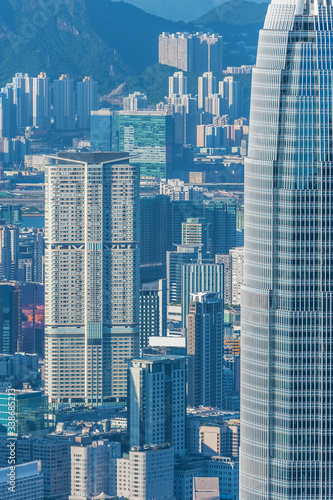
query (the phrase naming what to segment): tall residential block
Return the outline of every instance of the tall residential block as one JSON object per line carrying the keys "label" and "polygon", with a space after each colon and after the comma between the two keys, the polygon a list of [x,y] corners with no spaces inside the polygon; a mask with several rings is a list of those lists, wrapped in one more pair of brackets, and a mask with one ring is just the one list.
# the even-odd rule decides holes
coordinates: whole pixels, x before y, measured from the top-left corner
{"label": "tall residential block", "polygon": [[191,295],[191,300],[189,304],[189,312],[187,316],[187,355],[189,356],[188,375],[188,404],[191,406],[211,406],[223,409],[223,341],[224,319],[223,301],[217,293],[197,293]]}
{"label": "tall residential block", "polygon": [[60,153],[58,157],[50,158],[50,163],[46,168],[45,269],[45,388],[50,400],[57,402],[61,400],[99,405],[110,399],[126,397],[127,371],[126,360],[138,354],[139,344],[139,239],[140,235],[139,216],[139,175],[138,168],[129,164],[127,155],[122,153]]}
{"label": "tall residential block", "polygon": [[198,33],[192,34],[185,32],[169,33],[163,32],[159,37],[159,63],[180,69],[184,71],[198,73],[207,71],[211,71],[221,75],[223,69],[223,41],[222,36],[218,34],[197,32]]}
{"label": "tall residential block", "polygon": [[10,225],[0,226],[0,279],[11,280],[15,280],[17,277],[17,271],[19,252],[19,230],[18,226]]}
{"label": "tall residential block", "polygon": [[128,427],[130,439],[130,446],[142,446],[152,444],[161,445],[168,442],[178,455],[185,453],[186,384],[186,377],[187,373],[186,358],[182,356],[146,356],[142,358],[133,359],[129,362],[128,375]]}
{"label": "tall residential block", "polygon": [[91,77],[85,77],[82,82],[77,82],[77,90],[76,94],[77,100],[77,104],[76,108],[77,112],[77,128],[86,130],[90,128],[91,112],[98,110],[98,91],[97,82]]}
{"label": "tall residential block", "polygon": [[49,130],[51,126],[51,101],[50,80],[45,73],[40,73],[38,77],[32,78],[30,83],[29,94],[31,99],[32,119],[32,125],[35,127],[39,127],[45,130]]}
{"label": "tall residential block", "polygon": [[55,130],[73,130],[75,127],[74,92],[74,81],[67,75],[63,75],[58,80],[53,81],[53,103],[54,125]]}
{"label": "tall residential block", "polygon": [[240,495],[241,500],[292,499],[330,500],[333,494],[332,474],[333,360],[332,353],[333,331],[332,323],[333,293],[332,185],[333,179],[332,131],[331,118],[333,111],[332,71],[333,51],[328,41],[333,39],[333,9],[331,0],[272,0],[267,12],[264,27],[259,36],[257,60],[252,76],[251,111],[248,156],[245,162],[245,269],[242,293],[241,410]]}

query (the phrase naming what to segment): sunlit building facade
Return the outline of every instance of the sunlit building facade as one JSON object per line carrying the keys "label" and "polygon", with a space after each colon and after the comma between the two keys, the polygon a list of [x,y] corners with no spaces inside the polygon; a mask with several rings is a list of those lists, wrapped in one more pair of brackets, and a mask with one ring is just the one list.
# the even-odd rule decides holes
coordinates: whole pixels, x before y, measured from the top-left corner
{"label": "sunlit building facade", "polygon": [[245,279],[242,291],[242,328],[240,500],[333,499],[332,460],[332,324],[333,292],[332,199],[333,137],[332,121],[333,107],[332,93],[333,65],[332,41],[333,35],[333,12],[330,0],[271,0],[263,29],[260,33],[256,67],[253,71],[249,147],[245,170]]}

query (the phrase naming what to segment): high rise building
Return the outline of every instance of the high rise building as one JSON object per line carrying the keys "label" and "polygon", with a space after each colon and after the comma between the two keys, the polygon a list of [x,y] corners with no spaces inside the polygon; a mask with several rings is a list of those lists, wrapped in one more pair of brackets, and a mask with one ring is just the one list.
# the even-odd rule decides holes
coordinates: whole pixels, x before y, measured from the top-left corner
{"label": "high rise building", "polygon": [[333,410],[332,377],[332,307],[333,303],[332,246],[332,127],[330,119],[332,115],[332,49],[327,43],[333,36],[333,11],[331,1],[289,0],[271,0],[264,26],[260,33],[256,66],[253,70],[248,158],[245,162],[245,267],[242,295],[241,408],[240,496],[241,500],[292,499],[330,500],[333,494],[332,417]]}
{"label": "high rise building", "polygon": [[215,262],[218,264],[223,264],[224,270],[224,304],[232,304],[232,258],[230,254],[215,254]]}
{"label": "high rise building", "polygon": [[31,94],[32,112],[32,125],[35,127],[39,127],[45,130],[49,130],[51,126],[51,101],[50,84],[50,80],[45,73],[40,73],[38,76],[32,79],[31,86],[29,90],[29,94]]}
{"label": "high rise building", "polygon": [[167,274],[168,304],[175,303],[180,303],[182,299],[182,268],[183,264],[187,264],[193,262],[197,262],[202,244],[197,244],[195,245],[177,245],[176,251],[167,251]]}
{"label": "high rise building", "polygon": [[169,77],[169,96],[170,98],[177,95],[178,96],[182,96],[187,94],[187,78],[184,74],[183,72],[175,72],[174,75]]}
{"label": "high rise building", "polygon": [[119,150],[129,153],[131,157],[131,163],[140,166],[140,177],[151,177],[166,178],[169,171],[172,167],[174,143],[174,124],[173,117],[163,112],[155,111],[119,111]]}
{"label": "high rise building", "polygon": [[241,301],[241,287],[243,283],[244,277],[244,247],[236,247],[238,248],[231,249],[230,253],[232,261],[232,304],[240,305]]}
{"label": "high rise building", "polygon": [[5,283],[0,283],[0,353],[7,354],[14,354],[17,352],[18,344],[18,340],[21,336],[22,328],[22,289],[20,285],[14,282],[10,283],[3,282]]}
{"label": "high rise building", "polygon": [[230,117],[232,124],[234,120],[241,117],[243,112],[242,107],[242,90],[240,82],[235,80],[233,76],[228,76],[223,79],[224,80],[219,82],[219,92],[226,102],[227,108],[227,113]]}
{"label": "high rise building", "polygon": [[138,92],[133,92],[135,93],[131,94],[123,100],[123,109],[126,111],[138,111],[146,109],[147,105],[147,97],[145,94]]}
{"label": "high rise building", "polygon": [[[12,390],[9,392],[0,391],[0,433],[16,437],[21,434],[35,433],[42,432],[47,428],[46,423],[46,417],[48,409],[47,399],[42,391],[22,390]],[[13,408],[15,409],[16,419],[13,424]]]}
{"label": "high rise building", "polygon": [[58,80],[53,81],[53,102],[54,124],[55,130],[73,130],[75,127],[74,98],[74,81],[67,75],[62,75]]}
{"label": "high rise building", "polygon": [[221,75],[223,68],[223,37],[217,34],[199,32],[194,34],[184,32],[170,33],[163,32],[159,37],[159,63],[177,68],[187,72],[193,72],[198,73],[207,71],[211,71]]}
{"label": "high rise building", "polygon": [[128,428],[130,439],[130,446],[142,446],[151,444],[162,445],[166,443],[171,444],[177,454],[185,454],[186,383],[186,356],[146,356],[142,358],[133,359],[129,362],[128,375]]}
{"label": "high rise building", "polygon": [[140,202],[140,277],[141,283],[151,282],[166,277],[166,256],[168,237],[167,233],[168,223],[168,214],[169,200],[167,196],[161,195],[151,197],[141,197]]}
{"label": "high rise building", "polygon": [[167,445],[163,446],[158,446],[133,447],[128,456],[117,459],[117,496],[122,498],[137,499],[174,500],[174,450]]}
{"label": "high rise building", "polygon": [[167,279],[162,279],[154,282],[142,284],[140,292],[140,348],[145,348],[149,346],[149,337],[154,336],[167,336]]}
{"label": "high rise building", "polygon": [[217,407],[222,409],[223,405],[223,332],[224,318],[223,301],[217,293],[192,293],[189,308],[189,312],[187,316],[187,353],[189,357],[188,372],[188,404],[191,406],[210,406]]}
{"label": "high rise building", "polygon": [[97,82],[91,77],[85,77],[82,82],[77,82],[77,125],[78,129],[83,129],[88,130],[90,127],[91,112],[98,110],[98,91]]}
{"label": "high rise building", "polygon": [[104,108],[97,111],[91,111],[90,124],[90,134],[91,150],[93,151],[106,152],[115,151],[119,148],[116,145],[117,141],[116,132],[116,125],[115,123],[116,119],[113,112],[109,108]]}
{"label": "high rise building", "polygon": [[0,224],[0,279],[15,280],[17,276],[17,271],[19,252],[19,230],[18,226],[11,225],[1,226]]}
{"label": "high rise building", "polygon": [[111,398],[121,398],[126,396],[127,366],[124,361],[137,355],[139,346],[139,241],[140,236],[139,217],[139,174],[137,166],[129,165],[127,154],[121,153],[60,153],[58,158],[50,158],[50,165],[46,167],[45,276],[45,385],[48,397],[56,402],[62,399],[71,402],[80,401],[98,405]]}
{"label": "high rise building", "polygon": [[21,226],[22,224],[22,207],[19,205],[0,205],[0,218],[1,224],[8,225],[12,225]]}
{"label": "high rise building", "polygon": [[200,111],[206,111],[205,106],[206,98],[210,98],[216,93],[217,89],[217,81],[215,77],[212,72],[205,72],[202,76],[198,78],[198,107]]}
{"label": "high rise building", "polygon": [[86,500],[87,498],[96,497],[103,493],[106,495],[116,495],[117,492],[113,486],[114,475],[117,475],[117,460],[121,455],[121,448],[120,443],[115,442],[109,443],[106,441],[101,440],[99,441],[94,441],[87,446],[75,445],[71,447],[71,494],[68,500]]}
{"label": "high rise building", "polygon": [[214,292],[220,296],[223,302],[224,293],[223,289],[224,283],[224,270],[223,265],[198,261],[197,263],[189,263],[183,264],[181,272],[182,278],[181,290],[182,316],[182,322],[185,329],[188,327],[186,322],[189,311],[190,295],[194,293],[207,292]]}

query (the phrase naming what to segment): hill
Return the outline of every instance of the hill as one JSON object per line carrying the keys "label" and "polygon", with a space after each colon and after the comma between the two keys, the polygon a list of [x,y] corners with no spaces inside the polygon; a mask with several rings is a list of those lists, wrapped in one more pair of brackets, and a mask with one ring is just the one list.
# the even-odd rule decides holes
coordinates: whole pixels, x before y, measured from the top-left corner
{"label": "hill", "polygon": [[[194,18],[198,18],[227,0],[147,0],[126,0],[127,2],[140,8],[152,14],[163,17],[167,19],[189,21],[193,20]],[[255,0],[257,4],[266,0]]]}
{"label": "hill", "polygon": [[[176,22],[152,15],[128,3],[103,0],[1,0],[0,19],[0,84],[4,85],[17,72],[26,72],[34,76],[43,70],[53,79],[66,72],[77,81],[87,75],[91,75],[98,81],[100,94],[107,94],[127,81],[130,88],[141,79],[145,82],[156,77],[157,81],[147,87],[159,95],[164,92],[165,83],[160,76],[161,72],[155,75],[156,65],[158,58],[158,36],[163,31],[175,32],[182,31],[212,30],[223,35],[225,46],[225,65],[249,64],[254,62],[259,28],[263,22],[263,9],[257,11],[258,19],[256,23],[246,24],[245,11],[249,14],[257,4],[237,0],[224,4],[191,23]],[[239,24],[240,8],[243,16],[243,24]],[[169,72],[162,69],[162,74]]]}
{"label": "hill", "polygon": [[37,0],[1,0],[0,21],[0,72],[2,84],[8,81],[15,72],[27,72],[35,75],[40,71],[46,71],[51,78],[56,78],[63,73],[69,73],[75,80],[91,74],[100,84],[102,92],[115,87],[127,77],[139,74],[148,66],[156,63],[158,56],[158,35],[163,31],[177,31],[186,29],[185,23],[177,23],[154,16],[126,3],[112,2],[108,0],[63,0],[59,2],[41,2]]}

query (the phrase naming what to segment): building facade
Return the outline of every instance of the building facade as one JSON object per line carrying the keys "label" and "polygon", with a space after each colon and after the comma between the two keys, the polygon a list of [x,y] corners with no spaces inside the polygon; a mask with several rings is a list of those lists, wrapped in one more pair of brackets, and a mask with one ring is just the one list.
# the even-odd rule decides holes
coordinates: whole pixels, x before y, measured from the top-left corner
{"label": "building facade", "polygon": [[188,404],[194,407],[202,405],[216,407],[222,409],[223,405],[223,328],[224,322],[223,301],[220,294],[212,293],[192,293],[189,305],[189,312],[187,316],[187,355],[189,356],[188,367]]}
{"label": "building facade", "polygon": [[154,336],[167,336],[167,279],[163,279],[154,282],[142,284],[140,292],[140,349],[145,348],[149,346],[149,337]]}
{"label": "building facade", "polygon": [[137,167],[129,165],[127,156],[120,153],[61,153],[46,169],[46,208],[45,293],[45,387],[49,398],[54,401],[83,402],[99,405],[110,398],[126,398],[127,366],[124,361],[138,354],[139,342],[139,176]]}
{"label": "building facade", "polygon": [[130,360],[128,371],[128,427],[130,438],[130,446],[141,446],[153,444],[161,445],[165,443],[172,445],[177,454],[185,454],[186,383],[187,370],[185,357],[181,356],[144,356],[146,357]]}
{"label": "building facade", "polygon": [[331,1],[289,0],[272,0],[259,39],[256,67],[253,69],[249,144],[248,157],[245,163],[245,268],[242,295],[241,411],[240,498],[244,500],[275,500],[283,498],[331,499],[333,494],[332,473],[333,466],[331,425],[333,408],[332,393],[332,332],[333,278],[331,273],[333,252],[331,207],[332,203],[332,84],[332,49],[327,43],[333,36],[333,12]]}

